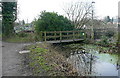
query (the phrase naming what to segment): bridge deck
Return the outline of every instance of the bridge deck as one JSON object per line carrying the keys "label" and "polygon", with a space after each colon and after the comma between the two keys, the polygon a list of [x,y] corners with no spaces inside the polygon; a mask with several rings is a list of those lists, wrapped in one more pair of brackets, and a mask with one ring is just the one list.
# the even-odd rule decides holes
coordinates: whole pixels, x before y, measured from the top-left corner
{"label": "bridge deck", "polygon": [[85,39],[73,39],[75,40],[71,39],[73,40],[65,40],[59,41],[61,40],[51,41],[46,41],[46,43],[59,43],[72,42],[83,41]]}

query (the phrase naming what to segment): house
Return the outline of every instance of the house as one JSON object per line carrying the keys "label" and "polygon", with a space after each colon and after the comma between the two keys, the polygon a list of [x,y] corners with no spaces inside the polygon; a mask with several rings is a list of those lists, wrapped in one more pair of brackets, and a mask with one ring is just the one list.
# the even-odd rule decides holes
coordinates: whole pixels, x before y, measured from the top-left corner
{"label": "house", "polygon": [[25,25],[20,22],[18,23],[16,23],[14,28],[15,32],[15,33],[24,32],[29,33],[30,32],[34,32],[34,28],[33,24],[30,23],[26,24]]}

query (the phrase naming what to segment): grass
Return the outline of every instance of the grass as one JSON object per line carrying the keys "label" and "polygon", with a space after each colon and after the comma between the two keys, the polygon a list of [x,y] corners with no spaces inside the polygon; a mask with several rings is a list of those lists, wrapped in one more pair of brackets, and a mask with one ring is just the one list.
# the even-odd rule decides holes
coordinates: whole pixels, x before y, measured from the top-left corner
{"label": "grass", "polygon": [[41,70],[46,71],[46,72],[50,70],[51,69],[51,65],[50,67],[46,62],[46,59],[44,58],[44,54],[45,56],[48,50],[47,49],[36,47],[38,48],[32,49],[34,48],[29,49],[32,51],[30,55],[31,56],[29,56],[32,61],[32,62],[29,63],[29,66],[35,69],[32,70],[34,70],[33,73],[35,75],[36,75],[42,72]]}
{"label": "grass", "polygon": [[47,76],[75,76],[76,74],[76,72],[71,65],[72,64],[69,64],[66,60],[66,58],[61,54],[57,52],[59,51],[57,51],[51,47],[51,45],[43,43],[42,44],[32,45],[27,47],[29,50],[30,48],[31,53],[30,51],[29,56],[30,61],[29,65],[33,73],[33,75],[38,76],[39,76],[41,73],[43,77],[44,75]]}
{"label": "grass", "polygon": [[23,37],[17,34],[18,35],[15,35],[5,40],[5,41],[10,42],[35,42],[36,41],[35,36],[35,34],[27,34],[24,36]]}

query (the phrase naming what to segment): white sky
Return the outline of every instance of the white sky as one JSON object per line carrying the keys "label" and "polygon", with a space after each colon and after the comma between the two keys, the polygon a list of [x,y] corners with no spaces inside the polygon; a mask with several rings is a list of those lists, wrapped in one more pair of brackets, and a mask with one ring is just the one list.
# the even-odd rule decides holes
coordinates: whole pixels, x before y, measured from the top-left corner
{"label": "white sky", "polygon": [[[58,12],[58,14],[65,15],[64,11],[63,10],[63,6],[68,3],[70,3],[74,1],[74,2],[77,1],[75,2],[80,1],[87,1],[85,0],[18,0],[18,4],[19,10],[18,16],[19,20],[23,20],[23,18],[26,22],[28,18],[28,22],[30,22],[36,17],[40,14],[40,12],[44,10],[52,12],[55,11],[53,12]],[[99,17],[100,18],[104,18],[102,17],[107,16],[114,17],[118,15],[118,1],[120,1],[120,0],[86,0],[90,2],[95,1],[94,8],[95,6],[95,15]]]}

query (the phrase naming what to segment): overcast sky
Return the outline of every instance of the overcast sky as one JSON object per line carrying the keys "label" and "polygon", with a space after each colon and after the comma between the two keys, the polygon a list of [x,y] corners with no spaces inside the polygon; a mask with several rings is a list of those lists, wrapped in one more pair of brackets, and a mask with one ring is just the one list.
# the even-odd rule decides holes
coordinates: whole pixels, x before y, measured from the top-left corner
{"label": "overcast sky", "polygon": [[118,15],[118,1],[120,1],[120,0],[18,0],[19,13],[18,16],[19,20],[25,19],[23,20],[27,21],[28,18],[28,22],[30,22],[40,14],[40,12],[44,10],[52,12],[55,11],[53,12],[58,12],[58,14],[65,15],[64,11],[63,10],[64,7],[63,6],[68,3],[70,3],[74,1],[74,2],[77,1],[75,2],[82,1],[87,1],[91,2],[93,1],[96,3],[94,4],[95,10],[95,15],[99,17],[97,18],[104,18],[102,17],[107,16],[114,17]]}

